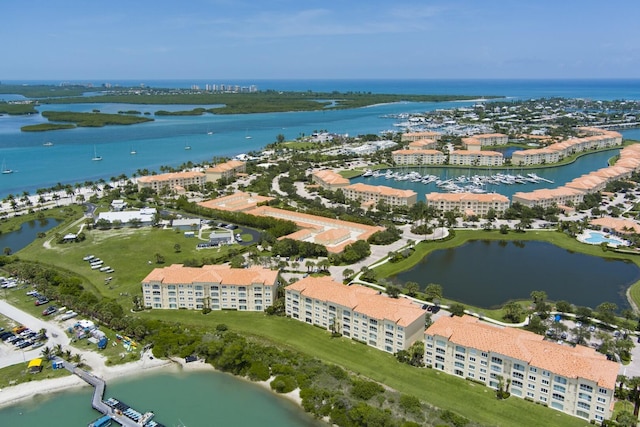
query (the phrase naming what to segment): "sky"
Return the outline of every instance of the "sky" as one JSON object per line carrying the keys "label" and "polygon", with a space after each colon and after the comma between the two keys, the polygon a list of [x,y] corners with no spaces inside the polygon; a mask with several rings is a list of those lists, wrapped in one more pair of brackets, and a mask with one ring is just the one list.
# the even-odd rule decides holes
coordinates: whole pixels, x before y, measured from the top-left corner
{"label": "sky", "polygon": [[639,78],[640,74],[640,1],[634,0],[437,0],[322,0],[111,0],[107,2],[67,0],[2,1],[0,27],[0,80],[165,79],[491,79],[519,78],[534,79]]}

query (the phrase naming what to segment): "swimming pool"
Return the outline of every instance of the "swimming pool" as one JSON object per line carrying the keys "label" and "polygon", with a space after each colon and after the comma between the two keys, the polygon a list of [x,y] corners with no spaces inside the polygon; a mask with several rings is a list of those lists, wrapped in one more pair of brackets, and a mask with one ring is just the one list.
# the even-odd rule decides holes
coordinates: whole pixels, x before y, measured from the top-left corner
{"label": "swimming pool", "polygon": [[624,240],[599,231],[591,230],[586,230],[579,240],[585,243],[592,244],[600,244],[604,242],[608,243],[613,246],[619,246],[621,245],[626,246],[630,243]]}

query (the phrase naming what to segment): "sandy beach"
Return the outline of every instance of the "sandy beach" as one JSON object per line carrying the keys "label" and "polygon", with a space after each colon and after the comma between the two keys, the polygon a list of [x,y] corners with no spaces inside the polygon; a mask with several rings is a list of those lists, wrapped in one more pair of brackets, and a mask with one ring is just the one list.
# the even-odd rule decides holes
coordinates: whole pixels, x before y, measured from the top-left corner
{"label": "sandy beach", "polygon": [[[100,356],[94,353],[96,357],[90,357],[98,367],[90,371],[107,381],[123,378],[130,378],[159,371],[172,372],[216,371],[214,367],[203,360],[187,363],[181,358],[162,359],[152,358],[150,352],[145,354],[140,360],[122,365],[110,366],[105,366]],[[0,389],[0,408],[28,400],[36,396],[51,394],[77,388],[90,386],[77,376],[71,375],[65,377],[28,382]],[[299,388],[289,393],[278,395],[288,399],[300,406],[302,402],[299,393]],[[250,383],[258,385],[271,392],[270,382],[273,378],[267,381],[255,382],[245,379]],[[245,378],[235,377],[241,379]]]}

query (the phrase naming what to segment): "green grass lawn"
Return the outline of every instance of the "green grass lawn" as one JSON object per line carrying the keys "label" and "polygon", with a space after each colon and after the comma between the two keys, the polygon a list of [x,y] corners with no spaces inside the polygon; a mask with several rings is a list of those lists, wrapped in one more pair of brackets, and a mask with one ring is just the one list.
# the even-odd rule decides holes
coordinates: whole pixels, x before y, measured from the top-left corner
{"label": "green grass lawn", "polygon": [[[19,252],[18,256],[22,259],[35,261],[73,271],[84,279],[85,284],[104,296],[118,299],[126,309],[131,308],[131,296],[141,293],[140,281],[155,268],[183,262],[188,259],[217,258],[225,255],[230,247],[197,251],[196,246],[201,240],[184,236],[183,232],[146,227],[103,230],[86,230],[86,241],[78,243],[57,244],[53,241],[51,250],[43,247],[43,240],[38,240]],[[91,269],[89,263],[82,258],[90,253],[104,261],[103,265],[112,267],[116,272],[106,273]],[[156,264],[156,253],[165,258],[163,264]],[[109,283],[104,282],[107,276],[114,277]],[[179,251],[175,250],[179,244]]]}
{"label": "green grass lawn", "polygon": [[332,338],[328,332],[289,318],[268,316],[260,313],[217,311],[204,315],[199,312],[180,310],[156,310],[139,313],[141,317],[180,322],[181,324],[212,328],[219,323],[227,324],[230,329],[273,342],[278,347],[288,347],[330,363],[340,365],[351,371],[387,385],[401,392],[414,395],[424,401],[439,407],[452,410],[470,419],[486,425],[513,426],[540,426],[543,419],[545,426],[586,426],[590,423],[514,397],[498,402],[492,389],[431,369],[413,367],[398,363],[392,355],[345,338]]}
{"label": "green grass lawn", "polygon": [[72,374],[66,369],[52,369],[50,361],[43,360],[43,370],[39,373],[32,374],[27,371],[27,366],[29,361],[0,369],[0,390],[11,385],[16,385],[24,382],[35,381],[46,379],[62,377],[70,375]]}

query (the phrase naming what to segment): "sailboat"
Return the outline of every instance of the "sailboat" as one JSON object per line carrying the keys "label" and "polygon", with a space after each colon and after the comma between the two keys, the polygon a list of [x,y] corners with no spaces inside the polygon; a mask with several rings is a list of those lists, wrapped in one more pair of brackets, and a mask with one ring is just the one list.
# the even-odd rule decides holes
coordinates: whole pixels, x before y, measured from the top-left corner
{"label": "sailboat", "polygon": [[191,150],[191,146],[186,143],[185,142],[185,146],[184,149],[187,150]]}
{"label": "sailboat", "polygon": [[13,173],[13,170],[7,168],[4,160],[3,159],[1,170],[2,174],[9,174]]}
{"label": "sailboat", "polygon": [[46,141],[48,142],[45,142],[44,141],[43,146],[48,147],[50,147],[54,145],[51,141]]}
{"label": "sailboat", "polygon": [[101,161],[102,159],[102,157],[97,155],[96,147],[94,145],[94,157],[90,160],[95,161]]}
{"label": "sailboat", "polygon": [[248,135],[248,128],[247,130],[246,134],[247,133],[245,137],[245,139],[252,139],[252,136]]}
{"label": "sailboat", "polygon": [[137,151],[132,148],[134,147],[131,147],[130,154],[132,155],[136,155],[137,153]]}

